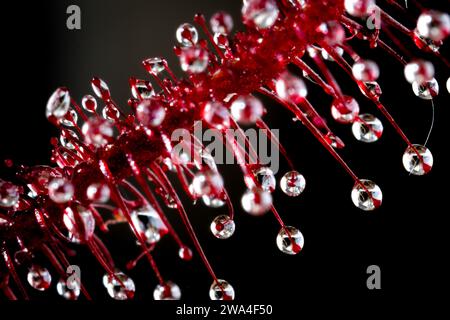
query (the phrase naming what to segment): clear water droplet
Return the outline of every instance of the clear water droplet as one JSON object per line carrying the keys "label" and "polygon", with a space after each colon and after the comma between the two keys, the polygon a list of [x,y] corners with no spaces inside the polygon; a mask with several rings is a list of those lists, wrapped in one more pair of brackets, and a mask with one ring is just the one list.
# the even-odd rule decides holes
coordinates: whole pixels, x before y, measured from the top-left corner
{"label": "clear water droplet", "polygon": [[370,211],[375,209],[381,206],[382,200],[382,192],[380,188],[374,182],[365,179],[361,179],[359,183],[355,183],[351,193],[351,197],[353,202],[355,206],[365,211]]}
{"label": "clear water droplet", "polygon": [[298,253],[303,249],[304,245],[304,238],[302,234],[299,230],[294,227],[286,226],[285,228],[281,228],[277,236],[276,240],[277,246],[281,252],[291,255],[294,255]]}
{"label": "clear water droplet", "polygon": [[430,100],[437,96],[439,93],[439,85],[435,78],[431,79],[433,80],[426,81],[420,84],[419,82],[415,81],[412,84],[412,88],[415,95],[421,99]]}
{"label": "clear water droplet", "polygon": [[50,182],[48,186],[48,194],[51,200],[52,200],[57,203],[65,203],[69,202],[72,198],[74,194],[74,187],[72,183],[64,178],[55,178],[50,181]]}
{"label": "clear water droplet", "polygon": [[0,207],[10,208],[14,206],[18,203],[20,197],[19,188],[15,185],[9,182],[0,179]]}
{"label": "clear water droplet", "polygon": [[227,107],[223,103],[215,101],[207,102],[202,111],[203,120],[204,120],[211,126],[216,129],[221,130],[228,128],[230,125],[230,115]]}
{"label": "clear water droplet", "polygon": [[57,288],[57,292],[59,295],[67,300],[77,300],[80,294],[80,286],[79,281],[72,281],[63,278],[58,281],[56,288]]}
{"label": "clear water droplet", "polygon": [[118,109],[112,104],[108,104],[106,105],[105,105],[102,111],[102,115],[104,119],[111,121],[113,121],[113,122],[118,120],[120,116],[120,113]]}
{"label": "clear water droplet", "polygon": [[214,196],[204,195],[202,198],[203,203],[208,207],[214,208],[218,208],[223,206],[225,205],[225,201],[219,198]]}
{"label": "clear water droplet", "polygon": [[231,114],[236,121],[241,124],[246,125],[250,125],[255,123],[259,119],[263,116],[264,112],[264,107],[261,101],[257,98],[252,95],[241,95],[236,98],[232,103],[230,108]]}
{"label": "clear water droplet", "polygon": [[96,147],[103,147],[109,143],[112,142],[114,134],[114,127],[112,123],[108,121],[102,119],[98,117],[93,117],[83,124],[82,128],[82,132],[88,144],[92,144]]}
{"label": "clear water droplet", "polygon": [[110,189],[106,184],[100,183],[92,183],[87,189],[86,194],[89,200],[90,200],[97,203],[107,203],[110,198]]}
{"label": "clear water droplet", "polygon": [[196,44],[198,40],[198,32],[196,28],[192,25],[188,23],[184,23],[177,28],[176,33],[176,37],[178,42],[182,45],[188,47],[188,46],[192,46]]}
{"label": "clear water droplet", "polygon": [[64,118],[61,119],[61,123],[66,126],[70,127],[74,127],[77,123],[78,119],[78,115],[75,110],[71,109],[69,109]]}
{"label": "clear water droplet", "polygon": [[145,205],[136,209],[131,212],[131,216],[135,226],[144,233],[147,243],[151,245],[157,243],[162,237],[168,233],[168,228],[164,223],[155,209],[149,205]]}
{"label": "clear water droplet", "polygon": [[248,24],[253,25],[260,29],[265,29],[271,27],[275,23],[277,18],[279,14],[279,10],[277,6],[276,1],[272,0],[245,0],[242,9],[242,14],[244,23]]}
{"label": "clear water droplet", "polygon": [[359,141],[367,143],[371,143],[377,141],[382,135],[383,131],[383,127],[382,123],[379,119],[374,116],[370,114],[361,114],[355,121],[352,126],[352,132],[355,138]]}
{"label": "clear water droplet", "polygon": [[226,12],[222,11],[219,11],[212,15],[211,19],[210,20],[210,25],[213,32],[214,33],[225,34],[229,34],[233,28],[233,20],[231,16],[231,15]]}
{"label": "clear water droplet", "polygon": [[45,291],[46,290],[50,287],[52,279],[50,272],[45,268],[42,267],[38,265],[33,264],[30,268],[27,275],[27,280],[31,287],[32,287],[37,290],[41,291]]}
{"label": "clear water droplet", "polygon": [[219,239],[227,239],[231,237],[234,233],[235,229],[235,224],[233,220],[227,215],[218,215],[212,222],[210,226],[211,231],[214,236]]}
{"label": "clear water droplet", "polygon": [[433,158],[432,154],[429,149],[421,145],[416,144],[412,146],[414,147],[409,146],[404,153],[402,159],[403,165],[407,172],[416,175],[424,175],[431,171],[433,164]]}
{"label": "clear water droplet", "polygon": [[233,287],[226,281],[221,279],[218,279],[218,284],[215,280],[210,288],[209,293],[210,299],[213,300],[234,300],[235,296],[235,292]]}
{"label": "clear water droplet", "polygon": [[58,88],[50,97],[47,103],[46,110],[46,114],[47,118],[53,117],[57,119],[62,119],[66,115],[70,108],[71,99],[68,90],[65,88]]}
{"label": "clear water droplet", "polygon": [[241,199],[241,204],[244,210],[248,213],[255,216],[259,216],[264,214],[271,209],[272,202],[272,198],[271,193],[260,188],[254,188],[246,191],[243,195]]}
{"label": "clear water droplet", "polygon": [[209,54],[207,50],[201,47],[196,46],[189,47],[183,48],[179,57],[180,61],[181,69],[185,72],[193,73],[196,74],[204,72],[207,68],[209,63]]}
{"label": "clear water droplet", "polygon": [[114,276],[109,274],[105,274],[103,278],[103,284],[111,298],[118,300],[126,300],[134,298],[135,289],[135,285],[133,280],[122,272],[115,272]]}
{"label": "clear water droplet", "polygon": [[343,101],[339,101],[337,98],[333,103],[331,109],[331,113],[334,119],[339,122],[345,124],[352,123],[359,113],[359,105],[353,97],[349,96],[344,96]]}
{"label": "clear water droplet", "polygon": [[82,105],[83,109],[90,113],[95,113],[97,106],[97,100],[91,95],[85,95],[82,99]]}
{"label": "clear water droplet", "polygon": [[280,98],[284,99],[283,100],[298,104],[303,101],[307,94],[307,88],[303,80],[296,76],[288,72],[283,72],[277,79],[275,82],[276,91]]}
{"label": "clear water droplet", "polygon": [[143,63],[147,68],[147,70],[148,70],[157,75],[165,70],[165,61],[163,58],[159,57],[153,57],[145,60]]}
{"label": "clear water droplet", "polygon": [[295,197],[301,194],[304,190],[306,186],[306,181],[303,175],[298,172],[294,170],[288,172],[284,175],[280,181],[280,186],[283,192],[287,195],[293,197]]}
{"label": "clear water droplet", "polygon": [[166,115],[165,104],[161,100],[153,98],[149,98],[144,100],[140,102],[136,109],[136,117],[144,126],[149,127],[158,127],[164,120]]}
{"label": "clear water droplet", "polygon": [[182,260],[189,261],[192,259],[193,255],[192,250],[189,248],[185,246],[184,246],[179,249],[179,256]]}
{"label": "clear water droplet", "polygon": [[[150,82],[146,80],[136,79],[136,83],[132,86],[131,90],[132,96],[136,99],[149,99],[154,96],[155,96],[155,92]],[[160,70],[155,66],[156,62],[155,61],[152,65],[152,69],[153,71],[153,68]],[[149,58],[147,61],[150,60]]]}
{"label": "clear water droplet", "polygon": [[259,186],[257,187],[259,187],[266,191],[272,192],[275,190],[276,186],[276,181],[275,176],[273,172],[270,168],[266,167],[261,167],[254,171],[254,173],[255,177],[258,182]]}
{"label": "clear water droplet", "polygon": [[96,95],[104,101],[110,101],[111,97],[110,92],[110,90],[107,84],[101,79],[96,77],[92,79],[91,84],[93,90]]}
{"label": "clear water droplet", "polygon": [[62,134],[61,132],[60,141],[62,146],[70,150],[74,150],[76,149],[74,144],[72,142],[68,137],[69,134],[73,139],[78,140],[79,138],[77,134],[74,131],[70,130],[65,130]]}
{"label": "clear water droplet", "polygon": [[181,296],[181,291],[178,285],[170,281],[167,281],[164,285],[158,284],[155,289],[153,293],[154,300],[180,300]]}
{"label": "clear water droplet", "polygon": [[80,205],[74,205],[64,209],[63,222],[69,232],[68,237],[73,243],[83,243],[91,239],[94,233],[95,229],[95,219],[91,211]]}

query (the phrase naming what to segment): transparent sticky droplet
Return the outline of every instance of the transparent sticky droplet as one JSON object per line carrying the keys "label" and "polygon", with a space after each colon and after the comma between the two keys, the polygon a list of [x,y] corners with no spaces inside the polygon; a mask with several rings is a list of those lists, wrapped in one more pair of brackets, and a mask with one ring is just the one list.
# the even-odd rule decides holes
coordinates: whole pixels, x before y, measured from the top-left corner
{"label": "transparent sticky droplet", "polygon": [[18,202],[20,197],[19,188],[15,185],[9,182],[0,179],[0,207],[2,207],[9,208],[15,206]]}
{"label": "transparent sticky droplet", "polygon": [[55,178],[50,181],[50,182],[48,186],[48,194],[51,200],[52,200],[57,203],[66,203],[71,200],[74,194],[75,189],[72,183],[64,178]]}
{"label": "transparent sticky droplet", "polygon": [[283,192],[287,195],[293,197],[295,197],[301,194],[304,190],[306,186],[306,181],[303,175],[298,172],[294,170],[288,172],[284,175],[280,181],[280,186]]}
{"label": "transparent sticky droplet", "polygon": [[212,222],[210,226],[211,231],[214,236],[219,239],[227,239],[231,237],[234,233],[235,229],[235,224],[233,220],[227,215],[218,215]]}
{"label": "transparent sticky droplet", "polygon": [[181,291],[178,285],[170,281],[167,281],[164,285],[158,284],[154,290],[153,294],[154,300],[180,300],[181,296]]}
{"label": "transparent sticky droplet", "polygon": [[60,137],[60,141],[62,146],[70,150],[74,150],[76,149],[74,144],[72,142],[68,137],[69,134],[73,139],[77,140],[79,139],[77,134],[74,131],[70,130],[66,130],[64,134],[63,132]]}
{"label": "transparent sticky droplet", "polygon": [[218,208],[223,206],[225,205],[225,201],[219,198],[214,196],[204,195],[202,198],[203,203],[208,207],[214,208]]}
{"label": "transparent sticky droplet", "polygon": [[241,199],[241,204],[244,210],[248,213],[252,215],[258,216],[263,214],[270,210],[272,203],[272,198],[271,193],[260,188],[254,188],[246,191],[243,195]]}
{"label": "transparent sticky droplet", "polygon": [[114,127],[112,123],[108,121],[102,119],[98,117],[93,117],[83,124],[82,128],[82,132],[88,144],[92,144],[96,147],[104,147],[113,140],[114,132]]}
{"label": "transparent sticky droplet", "polygon": [[66,208],[64,212],[63,218],[63,222],[67,229],[69,233],[68,238],[74,243],[81,243],[89,240],[93,236],[95,229],[95,219],[91,211],[80,205],[75,205]]}
{"label": "transparent sticky droplet", "polygon": [[431,79],[433,80],[429,80],[422,83],[415,81],[412,84],[412,88],[415,95],[421,99],[430,100],[437,96],[439,93],[439,85],[435,78]]}
{"label": "transparent sticky droplet", "polygon": [[197,46],[187,47],[183,49],[179,57],[180,61],[181,69],[185,72],[193,73],[196,74],[204,72],[207,68],[209,63],[209,54],[207,50],[201,47]]}
{"label": "transparent sticky droplet", "polygon": [[107,291],[110,297],[116,300],[126,300],[134,298],[135,289],[135,285],[133,280],[122,272],[115,272],[114,276],[109,274],[105,274],[103,278],[103,284]]}
{"label": "transparent sticky droplet", "polygon": [[181,45],[186,46],[191,46],[196,44],[198,40],[198,32],[196,28],[192,25],[188,23],[184,23],[177,28],[176,32],[176,36],[177,40]]}
{"label": "transparent sticky droplet", "polygon": [[159,57],[152,57],[154,58],[149,58],[144,61],[144,65],[147,65],[153,73],[157,75],[165,70],[165,61],[163,58]]}
{"label": "transparent sticky droplet", "polygon": [[158,242],[162,237],[168,233],[168,228],[164,223],[155,209],[149,205],[145,205],[136,209],[131,212],[131,216],[135,226],[144,233],[146,240],[147,244],[154,244]]}
{"label": "transparent sticky droplet", "polygon": [[[137,79],[135,83],[132,87],[131,90],[132,96],[136,99],[148,99],[154,96],[155,94],[153,87],[149,81],[145,80]],[[153,67],[152,65],[152,69],[153,71]]]}
{"label": "transparent sticky droplet", "polygon": [[82,105],[83,109],[90,113],[95,113],[97,106],[97,100],[91,95],[85,95],[82,99]]}
{"label": "transparent sticky droplet", "polygon": [[294,255],[298,253],[303,249],[304,245],[304,238],[301,232],[297,228],[289,226],[284,227],[286,228],[281,228],[277,236],[276,240],[277,246],[281,252],[291,255]]}
{"label": "transparent sticky droplet", "polygon": [[58,88],[50,97],[47,103],[46,110],[46,114],[47,118],[53,117],[57,119],[62,119],[66,115],[70,108],[71,99],[68,90],[65,88]]}
{"label": "transparent sticky droplet", "polygon": [[221,279],[218,279],[218,284],[215,280],[210,288],[209,293],[210,299],[213,300],[234,300],[235,296],[235,292],[233,287],[226,281]]}
{"label": "transparent sticky droplet", "polygon": [[104,119],[111,121],[115,121],[119,119],[120,115],[120,113],[118,109],[112,104],[106,104],[102,110],[102,115]]}
{"label": "transparent sticky droplet", "polygon": [[271,27],[275,23],[277,18],[279,14],[279,10],[275,0],[248,0],[244,2],[242,9],[242,14],[244,22],[248,24],[254,25],[260,29],[265,29]]}
{"label": "transparent sticky droplet", "polygon": [[72,109],[69,109],[68,113],[66,113],[65,117],[61,119],[61,123],[66,126],[70,127],[74,127],[77,123],[78,119],[78,115],[76,111]]}
{"label": "transparent sticky droplet", "polygon": [[44,291],[48,289],[50,287],[52,279],[50,272],[45,268],[38,265],[33,264],[30,268],[27,275],[27,280],[30,285],[30,286],[39,291]]}
{"label": "transparent sticky droplet", "polygon": [[424,175],[431,171],[433,164],[433,156],[430,150],[424,146],[416,144],[412,146],[414,147],[409,146],[404,153],[402,159],[403,165],[406,171],[412,174],[417,175]]}
{"label": "transparent sticky droplet", "polygon": [[351,195],[352,200],[355,206],[365,211],[370,211],[375,209],[381,206],[382,200],[382,192],[380,188],[374,182],[365,179],[361,179],[360,183],[356,182],[352,190]]}
{"label": "transparent sticky droplet", "polygon": [[61,278],[58,282],[56,288],[59,295],[67,300],[77,300],[80,294],[81,288],[80,290],[80,285],[78,281],[70,281],[67,279]]}
{"label": "transparent sticky droplet", "polygon": [[275,176],[273,172],[270,168],[266,167],[261,167],[254,171],[254,173],[255,177],[258,182],[259,186],[258,187],[262,188],[264,190],[269,192],[273,192],[275,190],[276,186],[276,181]]}
{"label": "transparent sticky droplet", "polygon": [[355,121],[352,126],[352,132],[355,138],[359,141],[367,143],[371,143],[377,141],[382,135],[383,131],[383,127],[382,123],[379,119],[374,116],[370,114],[361,114]]}

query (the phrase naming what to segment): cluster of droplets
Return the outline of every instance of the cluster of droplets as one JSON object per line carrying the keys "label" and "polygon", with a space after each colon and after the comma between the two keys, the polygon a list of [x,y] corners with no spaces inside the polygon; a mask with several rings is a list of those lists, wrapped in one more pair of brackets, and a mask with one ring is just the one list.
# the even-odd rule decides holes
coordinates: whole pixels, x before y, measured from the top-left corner
{"label": "cluster of droplets", "polygon": [[[193,253],[177,236],[142,181],[142,175],[149,163],[141,160],[154,147],[162,145],[168,149],[154,161],[162,171],[150,170],[149,178],[159,186],[155,192],[162,197],[166,206],[183,213],[181,202],[165,181],[165,170],[176,173],[194,203],[199,199],[210,208],[228,207],[230,212],[216,216],[210,224],[211,234],[218,239],[229,239],[235,232],[236,224],[225,184],[211,154],[203,146],[189,145],[200,158],[193,157],[187,152],[177,153],[166,137],[170,132],[168,121],[176,121],[188,115],[192,108],[196,111],[192,120],[198,120],[223,133],[228,129],[247,125],[268,129],[262,119],[266,111],[259,96],[251,93],[265,94],[286,107],[314,134],[355,179],[350,198],[356,207],[365,211],[372,211],[381,205],[383,196],[380,188],[370,180],[358,178],[346,165],[335,150],[343,148],[345,144],[328,127],[325,121],[307,100],[308,91],[305,81],[284,67],[290,62],[298,66],[306,79],[321,87],[333,100],[330,109],[332,118],[339,123],[349,125],[355,138],[363,143],[375,143],[383,135],[383,125],[380,119],[369,113],[360,114],[360,106],[354,97],[343,94],[323,61],[336,62],[347,71],[366,97],[385,110],[380,101],[382,91],[377,81],[381,72],[376,62],[362,58],[346,44],[346,26],[363,39],[378,42],[378,36],[363,34],[356,22],[347,18],[368,19],[378,8],[374,0],[345,0],[340,4],[347,14],[341,20],[323,20],[313,31],[320,41],[311,45],[308,41],[291,57],[281,49],[270,62],[282,61],[283,68],[274,67],[273,74],[252,90],[237,90],[216,96],[212,87],[206,95],[200,87],[233,73],[233,67],[241,60],[230,36],[234,21],[227,12],[217,12],[210,19],[210,34],[202,16],[196,16],[195,20],[207,34],[218,55],[213,52],[194,25],[185,22],[176,29],[178,45],[175,49],[182,70],[188,74],[189,81],[176,79],[163,57],[147,58],[142,64],[163,91],[157,92],[150,81],[130,78],[131,97],[128,103],[134,112],[126,116],[112,98],[108,85],[101,78],[93,78],[91,84],[95,96],[85,94],[79,107],[65,88],[58,88],[47,102],[46,117],[61,130],[59,139],[51,140],[54,147],[52,158],[59,168],[40,166],[20,169],[20,176],[27,182],[28,194],[24,188],[0,179],[0,207],[8,212],[28,210],[35,203],[38,222],[42,225],[57,211],[59,223],[54,226],[58,236],[71,243],[87,245],[106,269],[103,284],[109,296],[117,300],[133,299],[136,288],[134,281],[111,263],[95,235],[95,229],[107,230],[110,224],[125,222],[129,224],[143,253],[126,267],[132,268],[141,257],[147,256],[160,281],[153,291],[154,300],[180,300],[182,291],[176,283],[163,280],[155,266],[150,253],[163,237],[170,235],[179,242],[179,257],[187,261],[192,259]],[[285,154],[291,168],[278,182],[270,167],[241,161],[246,189],[240,200],[242,210],[252,216],[260,216],[272,211],[282,226],[276,237],[276,245],[281,252],[290,255],[298,254],[304,248],[304,238],[299,229],[284,224],[274,207],[273,194],[278,186],[287,197],[299,197],[307,187],[305,177],[295,169]],[[301,23],[290,20],[302,19],[301,11],[313,7],[312,0],[244,0],[242,10],[243,21],[250,31],[248,38],[256,44],[246,54],[253,54],[278,31],[278,35],[294,30],[297,41],[305,35],[297,29]],[[419,16],[416,27],[411,34],[418,48],[435,52],[450,33],[450,19],[448,14],[427,10]],[[429,101],[439,94],[433,63],[416,59],[404,64],[404,74],[415,95]],[[407,172],[416,175],[424,175],[432,169],[433,157],[427,147],[408,142],[402,161]],[[26,261],[28,266],[27,280],[30,286],[41,292],[51,287],[52,277],[48,269],[33,262],[33,256],[25,246],[15,253],[15,260]],[[232,300],[235,296],[234,288],[227,281],[216,277],[200,247],[199,253],[214,279],[208,294],[212,300]],[[129,192],[139,196],[136,202],[122,198],[115,188],[124,177],[112,177],[106,154],[120,163],[113,169],[120,174],[133,174],[143,190],[138,190],[130,184],[125,185]],[[56,285],[57,293],[68,300],[76,300],[83,291],[82,284],[70,277],[61,277]],[[113,209],[113,218],[104,223],[95,207],[107,208],[120,201],[125,204]],[[243,160],[252,156],[236,144],[231,147],[236,158]],[[317,66],[326,79],[322,79],[302,59],[305,52]],[[13,223],[0,212],[0,228],[9,227]],[[200,246],[186,217],[184,221],[196,246]],[[82,172],[95,161],[99,162],[99,171]],[[346,52],[352,57],[352,65],[343,58]],[[246,44],[241,34],[235,46]],[[249,72],[244,68],[239,75],[244,78]],[[282,146],[271,136],[271,140],[282,151]],[[187,113],[171,114],[178,108]],[[170,78],[161,79],[162,73],[168,73]],[[105,104],[100,111],[97,99]],[[256,66],[265,69],[271,69],[269,65]],[[76,180],[77,174],[86,179]],[[450,78],[446,85],[450,90]],[[102,178],[95,177],[100,171]]]}

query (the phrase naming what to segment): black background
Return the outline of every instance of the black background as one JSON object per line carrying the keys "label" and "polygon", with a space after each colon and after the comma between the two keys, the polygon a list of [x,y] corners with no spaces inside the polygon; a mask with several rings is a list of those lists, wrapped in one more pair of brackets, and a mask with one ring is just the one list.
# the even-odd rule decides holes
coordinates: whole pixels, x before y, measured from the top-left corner
{"label": "black background", "polygon": [[[407,295],[415,296],[430,295],[445,286],[447,228],[443,221],[448,212],[447,201],[448,159],[445,154],[448,144],[449,95],[444,85],[450,73],[443,63],[427,55],[435,64],[441,91],[439,97],[435,99],[436,117],[435,127],[428,145],[434,156],[435,162],[432,172],[424,177],[409,176],[402,166],[401,157],[406,146],[379,112],[337,68],[330,64],[345,92],[356,97],[363,112],[373,113],[383,120],[385,131],[380,141],[369,145],[356,142],[349,127],[332,122],[329,115],[330,99],[308,82],[309,97],[318,110],[329,119],[333,130],[348,144],[341,153],[358,175],[375,181],[382,189],[384,197],[381,209],[368,213],[356,209],[349,198],[353,181],[303,126],[291,121],[291,116],[277,105],[266,104],[270,112],[265,118],[272,128],[281,128],[280,138],[298,169],[307,178],[307,187],[303,195],[297,198],[288,198],[278,189],[274,195],[275,204],[287,224],[298,227],[306,238],[304,251],[296,256],[287,256],[277,250],[275,240],[279,227],[271,214],[256,219],[240,211],[239,199],[244,187],[237,168],[222,167],[226,184],[236,205],[237,232],[230,240],[218,241],[209,232],[210,221],[225,209],[209,209],[200,204],[187,207],[201,242],[219,277],[227,280],[235,287],[237,300],[248,302],[298,301],[299,308],[304,298],[328,296],[334,299],[350,296],[370,301],[376,297],[398,298]],[[209,16],[218,10],[225,9],[238,21],[241,2],[236,0],[196,1],[167,0],[97,1],[71,1],[60,0],[28,3],[16,2],[2,11],[2,103],[0,115],[0,159],[10,158],[21,164],[49,164],[50,149],[49,138],[57,133],[45,119],[45,103],[55,88],[63,85],[70,88],[72,97],[79,99],[91,90],[89,81],[94,74],[107,81],[117,102],[124,106],[129,95],[128,76],[147,77],[139,61],[152,56],[165,56],[174,70],[179,70],[178,62],[171,50],[175,42],[175,29],[180,23],[190,21],[197,11]],[[352,42],[361,54],[378,62],[381,69],[380,83],[384,91],[382,100],[413,143],[424,143],[431,120],[431,103],[415,97],[409,84],[404,80],[402,66],[378,49],[368,50],[366,42]],[[208,288],[212,282],[197,255],[190,264],[179,260],[176,247],[170,239],[164,239],[156,250],[155,257],[165,277],[181,286],[184,299],[190,301],[208,301]],[[73,260],[82,266],[82,279],[96,300],[110,299],[101,284],[101,268],[88,253],[80,249],[80,256]],[[120,267],[139,252],[125,230],[115,229],[106,241]],[[136,281],[136,300],[150,301],[157,282],[147,263],[143,260],[134,271],[126,272]],[[82,31],[69,31],[66,27],[66,7],[74,2],[82,9]],[[366,286],[366,268],[371,264],[380,265],[382,290],[369,291]],[[60,301],[53,286],[49,293],[32,294],[34,299]],[[178,230],[184,230],[173,211],[168,214]],[[446,1],[421,1],[444,9]],[[2,166],[3,177],[9,177],[13,173]],[[287,170],[283,163],[277,179]],[[442,50],[448,59],[448,43]],[[187,235],[180,231],[182,238],[189,242]],[[415,54],[421,54],[407,43]]]}

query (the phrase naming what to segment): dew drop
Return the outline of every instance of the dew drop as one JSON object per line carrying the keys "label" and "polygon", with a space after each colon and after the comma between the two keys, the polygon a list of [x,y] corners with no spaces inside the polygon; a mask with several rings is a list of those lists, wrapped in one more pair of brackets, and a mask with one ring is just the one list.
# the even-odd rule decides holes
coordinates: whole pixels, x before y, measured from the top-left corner
{"label": "dew drop", "polygon": [[133,280],[122,272],[114,272],[114,276],[109,274],[105,274],[103,278],[103,284],[111,298],[118,300],[125,300],[134,298],[135,289],[135,285]]}
{"label": "dew drop", "polygon": [[334,119],[339,122],[345,124],[352,123],[359,114],[359,105],[356,100],[352,97],[348,96],[344,96],[343,101],[339,101],[337,98],[333,103],[331,107],[331,113]]}
{"label": "dew drop", "polygon": [[95,113],[97,106],[97,100],[91,95],[85,95],[82,99],[82,105],[83,109],[90,113]]}
{"label": "dew drop", "polygon": [[68,90],[65,88],[58,88],[50,97],[47,103],[46,110],[46,114],[47,118],[53,117],[57,119],[61,119],[65,117],[70,108],[71,99]]}
{"label": "dew drop", "polygon": [[232,103],[230,108],[231,114],[236,121],[241,124],[246,125],[250,125],[255,123],[259,119],[263,116],[264,110],[263,105],[260,100],[252,95],[246,95],[244,96],[240,96],[235,99]]}
{"label": "dew drop", "polygon": [[276,181],[275,176],[273,172],[270,168],[266,167],[261,167],[254,171],[254,173],[255,177],[258,182],[258,187],[262,188],[265,191],[272,192],[275,190],[276,186]]}
{"label": "dew drop", "polygon": [[255,26],[259,29],[266,29],[271,27],[275,23],[277,19],[279,14],[279,10],[277,6],[276,1],[272,0],[246,0],[243,4],[242,11],[242,15],[244,23]]}
{"label": "dew drop", "polygon": [[426,81],[421,84],[420,84],[416,81],[415,80],[412,84],[412,88],[415,95],[420,98],[426,100],[430,100],[437,96],[439,93],[439,85],[435,78],[431,79],[433,80]]}
{"label": "dew drop", "polygon": [[191,47],[187,47],[182,49],[180,56],[180,60],[181,68],[184,72],[187,72],[196,74],[204,72],[207,68],[209,63],[209,54],[207,50],[201,47],[197,46],[193,46]]}
{"label": "dew drop", "polygon": [[409,146],[404,153],[402,159],[403,165],[407,172],[416,175],[424,175],[431,171],[433,164],[433,158],[432,154],[429,149],[421,145],[416,144],[412,146],[414,147]]}
{"label": "dew drop", "polygon": [[68,283],[69,280],[63,278],[58,281],[56,288],[57,288],[57,292],[59,295],[67,300],[77,300],[80,294],[80,286],[78,281],[71,281]]}
{"label": "dew drop", "polygon": [[95,219],[91,211],[80,205],[74,205],[67,207],[64,211],[63,222],[69,232],[68,237],[73,243],[83,243],[91,239],[94,233],[95,229]]}
{"label": "dew drop", "polygon": [[255,216],[259,216],[264,214],[271,209],[272,202],[272,198],[271,193],[260,188],[254,188],[246,191],[243,195],[241,199],[241,204],[244,210],[248,213]]}
{"label": "dew drop", "polygon": [[14,206],[18,203],[20,197],[19,188],[15,185],[9,182],[0,179],[0,207],[10,208]]}
{"label": "dew drop", "polygon": [[225,34],[229,34],[233,28],[233,20],[231,16],[231,15],[226,12],[222,11],[216,12],[218,13],[213,14],[210,20],[210,25],[213,32],[214,33]]}
{"label": "dew drop", "polygon": [[27,280],[30,285],[30,286],[39,291],[44,291],[48,289],[50,287],[52,279],[50,272],[45,268],[42,267],[38,265],[33,264],[29,269],[27,276]]}
{"label": "dew drop", "polygon": [[295,171],[290,171],[285,174],[280,181],[280,187],[285,194],[289,196],[294,197],[299,196],[304,190],[306,186],[306,181],[303,175],[298,172],[294,170]]}
{"label": "dew drop", "polygon": [[219,239],[227,239],[231,237],[234,233],[235,229],[235,224],[233,220],[227,215],[218,215],[212,222],[210,226],[211,231],[214,236]]}
{"label": "dew drop", "polygon": [[277,246],[281,252],[291,255],[297,254],[303,249],[304,245],[304,238],[301,232],[297,229],[290,226],[286,226],[280,230],[277,236],[276,240]]}
{"label": "dew drop", "polygon": [[131,216],[134,224],[140,230],[144,233],[147,243],[151,245],[157,243],[162,237],[168,233],[168,228],[164,223],[155,209],[149,205],[145,205],[137,208],[131,212]]}
{"label": "dew drop", "polygon": [[65,203],[69,202],[72,198],[74,194],[74,187],[72,183],[64,178],[55,178],[50,181],[50,182],[48,186],[48,194],[51,200],[52,200],[56,203]]}
{"label": "dew drop", "polygon": [[360,183],[356,182],[352,190],[351,195],[352,200],[355,206],[365,211],[371,211],[381,206],[382,200],[382,192],[380,188],[374,182],[365,179],[361,179]]}
{"label": "dew drop", "polygon": [[92,144],[96,147],[103,147],[108,143],[112,142],[114,133],[114,127],[112,123],[108,121],[102,119],[98,117],[90,118],[90,119],[82,125],[82,132],[88,144]]}
{"label": "dew drop", "polygon": [[[164,71],[165,69],[165,61],[163,58],[159,57],[152,57],[154,58],[150,58],[146,59],[143,63],[145,67],[146,65],[147,71],[151,72],[156,75]],[[138,98],[136,97],[135,97],[136,99]]]}
{"label": "dew drop", "polygon": [[192,25],[188,23],[184,23],[177,28],[176,33],[176,37],[178,42],[182,45],[188,47],[188,46],[192,46],[196,44],[198,40],[198,32],[196,28]]}
{"label": "dew drop", "polygon": [[139,121],[145,126],[150,127],[158,127],[164,120],[166,114],[165,105],[160,99],[151,98],[142,101],[136,108],[136,116]]}
{"label": "dew drop", "polygon": [[210,288],[209,293],[210,299],[213,300],[234,300],[235,296],[235,292],[233,287],[226,281],[221,279],[218,279],[218,284],[215,280]]}
{"label": "dew drop", "polygon": [[352,132],[355,138],[359,141],[367,143],[371,143],[377,141],[382,135],[383,131],[383,127],[382,123],[379,119],[374,116],[370,114],[361,114],[355,121],[352,126]]}
{"label": "dew drop", "polygon": [[178,285],[170,281],[169,281],[164,284],[165,285],[159,284],[157,285],[153,293],[154,300],[180,300],[181,296],[181,291]]}

